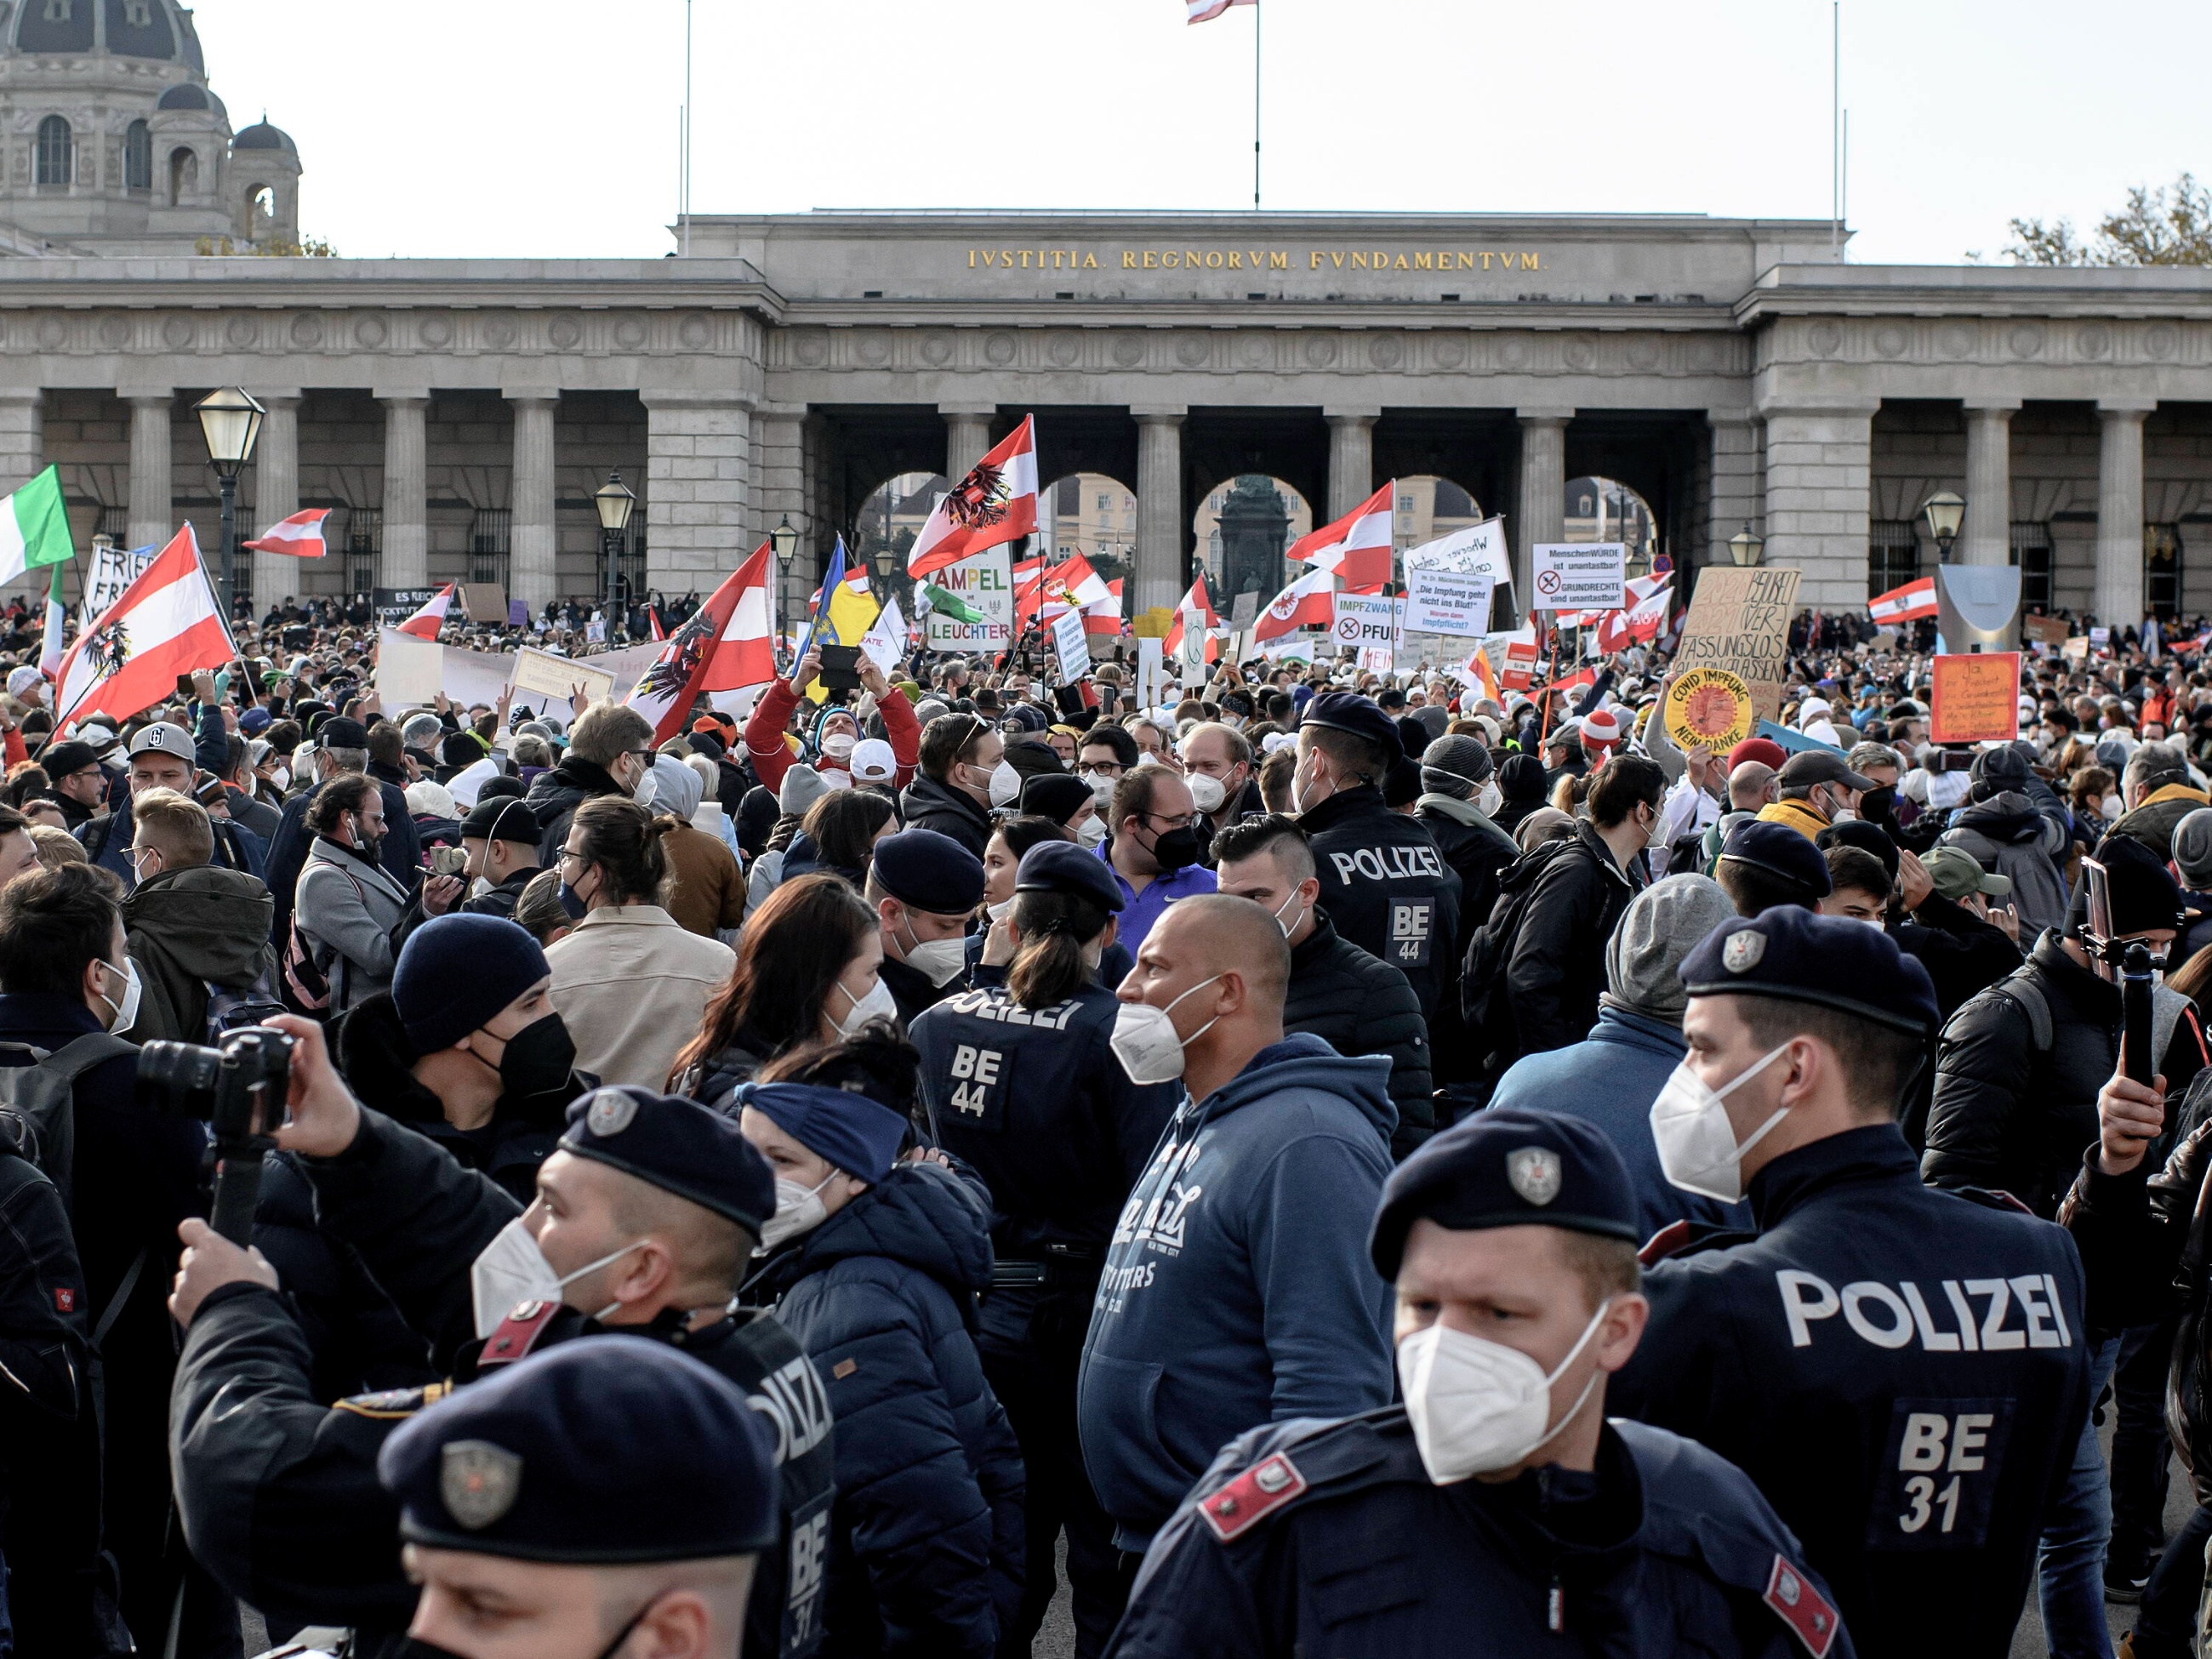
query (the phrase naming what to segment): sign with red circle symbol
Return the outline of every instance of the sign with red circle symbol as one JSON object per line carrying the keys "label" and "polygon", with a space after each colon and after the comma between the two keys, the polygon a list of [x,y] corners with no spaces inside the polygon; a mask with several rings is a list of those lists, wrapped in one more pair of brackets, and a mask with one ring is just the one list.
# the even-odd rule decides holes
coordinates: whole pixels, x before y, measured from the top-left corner
{"label": "sign with red circle symbol", "polygon": [[1705,667],[1688,670],[1676,678],[1667,691],[1663,709],[1667,735],[1681,749],[1723,754],[1750,735],[1755,717],[1750,689],[1741,677],[1728,670]]}

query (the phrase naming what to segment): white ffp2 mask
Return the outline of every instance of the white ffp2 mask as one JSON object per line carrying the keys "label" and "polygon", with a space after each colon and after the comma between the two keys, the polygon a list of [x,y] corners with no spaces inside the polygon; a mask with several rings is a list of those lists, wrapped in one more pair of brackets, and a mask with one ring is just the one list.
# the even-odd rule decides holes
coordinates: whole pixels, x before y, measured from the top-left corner
{"label": "white ffp2 mask", "polygon": [[1735,1203],[1743,1197],[1741,1156],[1777,1127],[1790,1108],[1780,1107],[1741,1145],[1737,1142],[1723,1103],[1726,1096],[1763,1070],[1788,1048],[1786,1042],[1764,1056],[1719,1091],[1713,1091],[1698,1078],[1686,1060],[1676,1067],[1650,1108],[1650,1122],[1664,1176],[1674,1187],[1725,1203]]}
{"label": "white ffp2 mask", "polygon": [[1548,1375],[1527,1353],[1486,1339],[1435,1323],[1407,1337],[1398,1346],[1396,1358],[1408,1419],[1425,1468],[1434,1484],[1447,1485],[1519,1463],[1557,1435],[1583,1406],[1602,1374],[1595,1370],[1581,1394],[1556,1423],[1551,1422],[1551,1389],[1587,1345],[1613,1299],[1608,1297],[1598,1308],[1568,1353]]}
{"label": "white ffp2 mask", "polygon": [[1142,1086],[1171,1082],[1183,1073],[1186,1047],[1212,1026],[1212,1019],[1187,1038],[1178,1036],[1170,1016],[1172,1008],[1190,994],[1223,976],[1218,973],[1191,987],[1163,1008],[1139,1002],[1121,1004],[1109,1043],[1131,1081]]}
{"label": "white ffp2 mask", "polygon": [[[557,1274],[545,1258],[535,1238],[519,1217],[509,1222],[476,1259],[471,1267],[472,1307],[477,1336],[489,1337],[518,1304],[530,1301],[559,1301],[567,1285],[620,1258],[643,1242],[634,1241],[566,1275]],[[621,1304],[611,1304],[593,1316],[603,1319]]]}

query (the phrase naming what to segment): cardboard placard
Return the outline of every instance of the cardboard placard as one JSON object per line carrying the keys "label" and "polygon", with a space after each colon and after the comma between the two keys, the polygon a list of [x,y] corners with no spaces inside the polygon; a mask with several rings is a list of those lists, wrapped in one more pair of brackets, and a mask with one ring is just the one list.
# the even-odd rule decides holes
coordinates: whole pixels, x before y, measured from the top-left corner
{"label": "cardboard placard", "polygon": [[2063,619],[2039,616],[2028,616],[2021,619],[2022,632],[2029,641],[2040,643],[2063,646],[2069,636],[2069,624]]}
{"label": "cardboard placard", "polygon": [[503,586],[497,583],[464,583],[458,586],[457,594],[465,614],[473,622],[499,623],[506,621],[510,612]]}
{"label": "cardboard placard", "polygon": [[1936,744],[2009,741],[2018,738],[2021,655],[2017,651],[1940,655],[1932,658],[1929,739]]}
{"label": "cardboard placard", "polygon": [[1755,717],[1751,691],[1741,676],[1723,668],[1701,667],[1680,675],[1668,688],[1664,704],[1665,731],[1677,747],[1686,751],[1695,749],[1723,755],[1750,736]]}
{"label": "cardboard placard", "polygon": [[581,688],[594,702],[612,695],[617,676],[592,660],[560,657],[532,647],[523,647],[515,653],[510,682],[518,694],[533,693],[566,705],[575,690]]}
{"label": "cardboard placard", "polygon": [[1235,596],[1231,602],[1230,625],[1232,630],[1240,634],[1250,629],[1255,622],[1262,596],[1255,590],[1248,590]]}
{"label": "cardboard placard", "polygon": [[1064,684],[1075,684],[1088,676],[1091,666],[1084,615],[1080,610],[1071,608],[1055,619],[1051,628],[1060,678]]}
{"label": "cardboard placard", "polygon": [[1770,721],[1778,718],[1787,664],[1787,639],[1801,573],[1789,568],[1712,566],[1702,569],[1674,658],[1674,666],[1684,671],[1701,667],[1723,667],[1741,677],[1752,693],[1756,715]]}
{"label": "cardboard placard", "polygon": [[1620,543],[1585,543],[1578,544],[1537,544],[1531,548],[1531,608],[1547,611],[1603,611],[1622,609],[1625,601],[1626,546]]}

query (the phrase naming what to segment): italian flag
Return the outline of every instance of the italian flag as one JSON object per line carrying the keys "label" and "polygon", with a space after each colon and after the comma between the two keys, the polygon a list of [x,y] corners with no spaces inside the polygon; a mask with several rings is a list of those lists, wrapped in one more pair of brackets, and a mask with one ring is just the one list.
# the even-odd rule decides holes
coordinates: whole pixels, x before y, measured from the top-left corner
{"label": "italian flag", "polygon": [[150,565],[71,647],[59,665],[56,702],[64,729],[96,715],[118,724],[175,694],[177,679],[201,670],[220,670],[236,655],[204,567],[191,526],[187,522]]}
{"label": "italian flag", "polygon": [[6,512],[0,512],[0,584],[17,580],[32,570],[70,560],[75,551],[65,514],[58,466],[50,466],[5,498]]}
{"label": "italian flag", "polygon": [[936,505],[909,552],[908,571],[915,578],[926,576],[972,555],[1031,533],[1036,526],[1038,479],[1032,416],[1026,416],[1018,428],[989,453]]}

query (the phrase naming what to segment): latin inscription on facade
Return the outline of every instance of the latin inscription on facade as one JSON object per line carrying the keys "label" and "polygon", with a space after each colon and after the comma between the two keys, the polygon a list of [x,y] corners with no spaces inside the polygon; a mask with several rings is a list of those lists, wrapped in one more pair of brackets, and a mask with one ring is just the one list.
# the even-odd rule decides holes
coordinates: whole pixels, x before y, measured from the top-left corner
{"label": "latin inscription on facade", "polygon": [[1450,249],[1395,252],[1381,249],[1269,249],[1125,248],[1107,251],[1103,263],[1097,251],[1073,248],[969,248],[966,254],[970,270],[1218,270],[1261,271],[1318,270],[1437,271],[1539,270],[1541,258],[1537,252]]}

